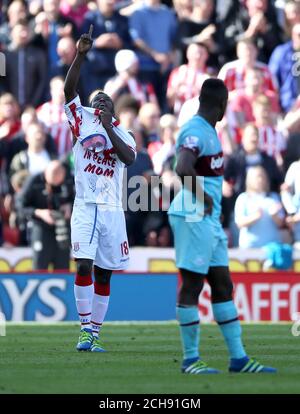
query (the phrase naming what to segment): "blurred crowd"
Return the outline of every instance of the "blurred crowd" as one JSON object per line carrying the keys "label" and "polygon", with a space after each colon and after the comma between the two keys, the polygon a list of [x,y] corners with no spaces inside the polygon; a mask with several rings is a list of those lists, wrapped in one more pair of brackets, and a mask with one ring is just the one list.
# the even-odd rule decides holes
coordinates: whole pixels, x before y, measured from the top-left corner
{"label": "blurred crowd", "polygon": [[[169,201],[164,196],[164,191],[174,193],[179,188],[174,173],[176,136],[181,125],[197,112],[200,87],[207,77],[218,77],[224,80],[229,90],[229,103],[225,118],[217,127],[225,158],[222,223],[229,236],[229,245],[245,248],[262,247],[272,241],[283,241],[300,245],[300,1],[294,0],[127,0],[27,0],[2,1],[0,20],[0,47],[6,59],[6,76],[0,77],[0,244],[18,246],[32,245],[36,252],[53,242],[67,244],[66,225],[70,218],[72,201],[74,196],[72,145],[71,136],[64,112],[64,78],[76,53],[76,40],[93,25],[94,44],[83,65],[78,92],[85,105],[92,90],[101,88],[113,98],[117,115],[124,126],[135,133],[138,154],[136,162],[127,169],[127,180],[136,175],[144,176],[150,201],[154,199],[159,207],[158,211],[126,211],[129,239],[131,246],[172,246],[172,238],[166,212]],[[53,240],[41,240],[41,228],[47,228]],[[158,186],[149,185],[153,176],[162,177]],[[55,253],[48,252],[48,258],[36,258],[48,262]]]}

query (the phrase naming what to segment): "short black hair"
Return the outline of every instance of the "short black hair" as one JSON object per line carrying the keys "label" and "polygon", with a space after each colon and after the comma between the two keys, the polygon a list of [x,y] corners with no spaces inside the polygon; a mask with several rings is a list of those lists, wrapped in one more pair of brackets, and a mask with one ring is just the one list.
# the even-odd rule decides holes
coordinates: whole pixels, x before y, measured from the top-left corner
{"label": "short black hair", "polygon": [[217,106],[227,101],[228,97],[228,90],[225,84],[221,79],[215,78],[210,78],[205,80],[202,86],[199,98],[200,104],[203,107],[209,108],[210,107]]}
{"label": "short black hair", "polygon": [[113,102],[110,96],[103,91],[102,89],[99,89],[94,91],[89,95],[88,100],[90,105],[91,103],[92,105],[92,102],[96,96],[102,95],[106,98],[109,98],[112,102],[113,104]]}

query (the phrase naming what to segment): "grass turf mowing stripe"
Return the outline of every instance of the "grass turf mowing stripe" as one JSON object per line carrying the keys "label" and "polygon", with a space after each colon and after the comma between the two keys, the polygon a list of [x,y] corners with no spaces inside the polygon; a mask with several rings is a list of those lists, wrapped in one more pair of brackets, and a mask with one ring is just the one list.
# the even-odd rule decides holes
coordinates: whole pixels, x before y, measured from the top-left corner
{"label": "grass turf mowing stripe", "polygon": [[257,358],[262,364],[274,366],[280,371],[277,375],[233,374],[227,373],[228,356],[223,339],[216,325],[203,325],[201,336],[201,355],[209,365],[222,370],[222,374],[211,376],[192,376],[180,374],[181,353],[178,324],[105,324],[102,331],[102,339],[108,352],[104,354],[88,353],[79,353],[75,351],[80,326],[74,323],[68,324],[63,323],[54,325],[32,324],[7,324],[7,337],[0,337],[0,393],[94,393],[99,394],[122,393],[176,393],[180,394],[191,393],[300,393],[300,372],[299,337],[292,337],[289,325],[261,324],[244,326],[243,331],[247,350],[250,356]]}

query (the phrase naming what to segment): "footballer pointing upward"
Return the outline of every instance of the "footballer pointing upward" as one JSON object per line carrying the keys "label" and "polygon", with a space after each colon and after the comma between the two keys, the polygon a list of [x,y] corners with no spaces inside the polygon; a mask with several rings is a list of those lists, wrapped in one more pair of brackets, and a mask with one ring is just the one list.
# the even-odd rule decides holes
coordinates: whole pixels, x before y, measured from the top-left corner
{"label": "footballer pointing upward", "polygon": [[[124,129],[114,117],[114,105],[110,97],[101,91],[95,91],[91,96],[89,108],[82,106],[76,90],[80,74],[80,69],[86,54],[92,46],[92,34],[93,28],[91,24],[89,34],[83,34],[77,45],[77,53],[66,77],[64,90],[66,102],[65,109],[70,127],[73,135],[73,145],[76,193],[71,222],[71,234],[73,255],[76,261],[76,274],[74,291],[81,327],[77,350],[82,351],[103,352],[104,350],[99,340],[99,331],[104,319],[108,307],[110,292],[110,279],[113,271],[127,268],[129,258],[129,253],[124,214],[122,207],[122,184],[124,167],[134,162],[136,156],[135,141],[132,135]],[[95,282],[93,284],[92,271],[94,271]]]}

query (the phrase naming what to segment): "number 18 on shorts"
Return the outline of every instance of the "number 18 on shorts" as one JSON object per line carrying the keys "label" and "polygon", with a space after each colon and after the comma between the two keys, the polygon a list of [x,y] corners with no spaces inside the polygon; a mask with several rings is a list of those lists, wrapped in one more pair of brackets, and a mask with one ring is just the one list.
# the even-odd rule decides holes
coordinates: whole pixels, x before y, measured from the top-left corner
{"label": "number 18 on shorts", "polygon": [[123,210],[106,206],[105,209],[101,206],[96,204],[76,203],[75,200],[71,221],[71,235],[73,258],[81,258],[92,259],[95,265],[104,269],[113,270],[122,270],[128,267],[129,261],[129,248],[126,230],[126,224]]}

